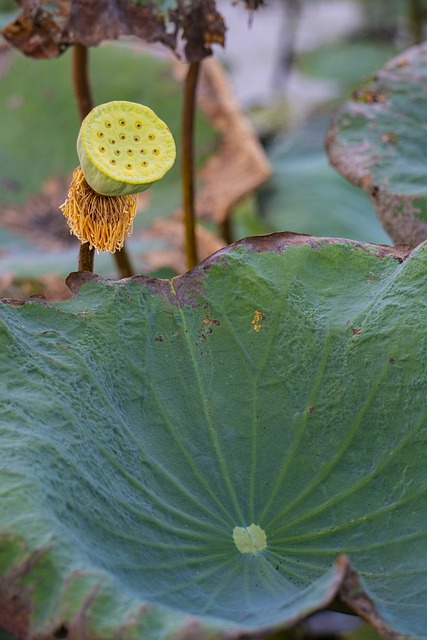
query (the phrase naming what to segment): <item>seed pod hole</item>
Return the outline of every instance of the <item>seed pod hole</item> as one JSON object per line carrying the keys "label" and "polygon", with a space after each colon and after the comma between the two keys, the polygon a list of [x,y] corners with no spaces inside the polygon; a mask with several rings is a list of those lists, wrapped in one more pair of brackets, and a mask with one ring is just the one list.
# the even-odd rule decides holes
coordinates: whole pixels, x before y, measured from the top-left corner
{"label": "seed pod hole", "polygon": [[110,158],[110,164],[114,165],[118,164],[117,163],[116,159],[112,158],[111,160]]}
{"label": "seed pod hole", "polygon": [[137,121],[135,122],[135,126],[137,129],[141,129],[142,127],[142,126],[141,122]]}
{"label": "seed pod hole", "polygon": [[110,129],[112,127],[112,123],[109,121],[105,121],[105,123],[104,123],[106,128]]}
{"label": "seed pod hole", "polygon": [[152,154],[156,156],[158,156],[160,152],[159,149],[155,148],[152,150]]}
{"label": "seed pod hole", "polygon": [[140,149],[140,154],[142,155],[146,155],[146,150],[143,148]]}
{"label": "seed pod hole", "polygon": [[99,149],[100,152],[103,153],[106,151],[106,150],[104,146],[100,146]]}
{"label": "seed pod hole", "polygon": [[132,149],[128,149],[127,151],[127,155],[129,156],[133,156],[133,152],[134,153]]}
{"label": "seed pod hole", "polygon": [[120,126],[125,126],[126,122],[124,119],[119,119],[119,121],[118,121]]}
{"label": "seed pod hole", "polygon": [[99,138],[103,138],[104,136],[104,132],[102,131],[98,131],[97,135],[98,135]]}
{"label": "seed pod hole", "polygon": [[141,166],[146,167],[148,166],[148,162],[145,160],[141,162]]}
{"label": "seed pod hole", "polygon": [[116,143],[115,139],[110,139],[109,141],[111,145],[115,145]]}
{"label": "seed pod hole", "polygon": [[133,166],[131,163],[127,163],[126,166],[127,169],[130,170],[134,167]]}
{"label": "seed pod hole", "polygon": [[116,149],[114,152],[114,153],[116,156],[120,156],[121,153],[119,149]]}
{"label": "seed pod hole", "polygon": [[150,141],[154,141],[155,139],[155,135],[151,133],[147,135],[148,140]]}
{"label": "seed pod hole", "polygon": [[122,134],[119,134],[119,138],[122,140],[125,140],[126,139],[126,135],[124,133],[120,133]]}
{"label": "seed pod hole", "polygon": [[137,143],[140,141],[140,137],[136,135],[134,137],[133,135],[133,140],[136,144]]}

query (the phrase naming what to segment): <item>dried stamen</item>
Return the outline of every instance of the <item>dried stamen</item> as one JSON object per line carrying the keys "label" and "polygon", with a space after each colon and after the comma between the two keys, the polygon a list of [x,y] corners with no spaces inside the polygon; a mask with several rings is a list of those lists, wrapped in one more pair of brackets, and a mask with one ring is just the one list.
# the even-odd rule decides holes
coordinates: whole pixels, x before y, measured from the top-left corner
{"label": "dried stamen", "polygon": [[122,248],[125,238],[131,235],[132,231],[133,220],[136,214],[138,195],[110,196],[103,196],[94,191],[86,181],[81,166],[74,170],[72,180],[67,199],[60,208],[67,220],[71,232],[82,242],[88,242],[93,247],[100,251],[108,251],[112,253]]}

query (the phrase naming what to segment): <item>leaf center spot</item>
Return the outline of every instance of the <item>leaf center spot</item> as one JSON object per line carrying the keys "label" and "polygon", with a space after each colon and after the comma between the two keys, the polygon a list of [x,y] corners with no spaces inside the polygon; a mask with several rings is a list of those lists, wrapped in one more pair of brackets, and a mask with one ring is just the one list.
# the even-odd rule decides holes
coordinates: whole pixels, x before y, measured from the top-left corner
{"label": "leaf center spot", "polygon": [[249,527],[234,527],[233,532],[233,540],[237,548],[241,553],[254,554],[265,550],[267,546],[267,539],[264,530],[253,522]]}

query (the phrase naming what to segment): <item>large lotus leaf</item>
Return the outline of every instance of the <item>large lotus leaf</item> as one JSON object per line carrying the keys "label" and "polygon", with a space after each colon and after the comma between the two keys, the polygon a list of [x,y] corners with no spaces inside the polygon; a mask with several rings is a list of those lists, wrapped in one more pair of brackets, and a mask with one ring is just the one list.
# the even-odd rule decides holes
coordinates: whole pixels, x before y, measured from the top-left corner
{"label": "large lotus leaf", "polygon": [[427,167],[426,163],[427,61],[427,44],[412,48],[389,62],[346,103],[338,110],[327,137],[327,149],[331,163],[350,181],[362,187],[372,199],[378,215],[385,229],[395,242],[409,243],[415,246],[427,238]]}
{"label": "large lotus leaf", "polygon": [[337,598],[389,637],[427,638],[426,574],[427,570],[426,383],[426,245],[406,254],[400,250],[348,241],[277,234],[241,242],[218,253],[188,273],[169,281],[139,277],[111,283],[90,274],[71,277],[70,285],[79,292],[69,301],[50,305],[36,300],[17,306],[1,303],[0,496],[0,628],[18,638],[176,638],[232,638],[244,634],[262,635],[279,626],[285,628]]}

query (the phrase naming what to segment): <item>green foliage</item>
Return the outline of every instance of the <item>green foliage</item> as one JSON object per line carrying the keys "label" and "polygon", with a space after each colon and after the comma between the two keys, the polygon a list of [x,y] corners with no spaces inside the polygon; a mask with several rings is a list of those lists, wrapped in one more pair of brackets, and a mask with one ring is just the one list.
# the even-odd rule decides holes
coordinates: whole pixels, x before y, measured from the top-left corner
{"label": "green foliage", "polygon": [[359,628],[354,631],[348,633],[342,634],[342,640],[381,640],[382,636],[370,626],[366,624],[362,624]]}
{"label": "green foliage", "polygon": [[[232,640],[250,634],[303,633],[300,620],[332,603],[364,617],[389,640],[408,635],[413,640],[427,640],[426,586],[427,558],[425,456],[427,425],[425,402],[426,360],[426,244],[412,252],[369,245],[362,241],[387,242],[366,196],[372,199],[386,228],[395,240],[416,244],[426,237],[424,162],[425,65],[427,50],[424,45],[392,61],[341,110],[327,140],[333,163],[368,195],[344,181],[327,166],[318,126],[276,145],[271,152],[275,177],[260,195],[262,219],[255,219],[253,202],[245,202],[233,220],[234,228],[256,233],[287,228],[317,235],[351,237],[358,242],[279,234],[240,242],[182,276],[167,281],[143,277],[113,283],[88,274],[72,276],[69,283],[79,291],[71,301],[49,305],[34,300],[18,306],[0,303],[0,494],[0,640],[69,638],[139,640]],[[79,126],[66,55],[49,63],[14,57],[2,80],[0,147],[0,204],[23,201],[53,174],[69,174],[76,165],[75,140]],[[102,46],[92,54],[95,103],[124,99],[151,105],[168,124],[180,147],[180,88],[170,77],[169,64],[142,54],[128,45]],[[344,53],[340,47],[299,58],[304,72],[332,77],[347,91],[356,78],[383,62],[386,48],[362,49],[355,43]],[[192,3],[181,3],[173,20],[183,26],[189,57],[200,57],[223,31],[219,16]],[[170,211],[179,200],[179,164],[154,194],[147,216],[136,218],[139,227]],[[56,269],[64,254],[37,262],[27,243],[16,264],[35,273]],[[215,136],[202,120],[198,122],[199,161],[211,151]],[[365,627],[345,637],[376,638],[376,633]],[[48,36],[35,20],[32,36]],[[139,237],[133,247],[136,252],[147,242]],[[392,2],[388,10],[401,10],[402,3]]]}
{"label": "green foliage", "polygon": [[332,163],[350,181],[362,187],[373,200],[377,213],[387,231],[394,241],[416,245],[427,237],[427,184],[425,176],[425,116],[427,108],[427,44],[409,50],[391,61],[372,79],[356,92],[351,100],[340,109],[331,127],[328,137],[328,152]]}
{"label": "green foliage", "polygon": [[[80,126],[70,73],[71,57],[69,51],[59,58],[51,60],[33,60],[16,53],[1,79],[0,110],[0,207],[24,202],[33,192],[39,192],[44,182],[53,176],[69,176],[78,163],[76,141]],[[110,43],[90,50],[90,70],[95,104],[121,99],[149,104],[169,126],[177,143],[177,148],[181,148],[181,86],[172,76],[171,66],[169,62],[142,52],[138,46],[132,47],[119,43]],[[0,227],[0,272],[32,277],[54,272],[65,276],[75,268],[77,247],[49,252],[21,236],[14,236],[4,227]],[[137,215],[134,226],[135,230],[148,226],[156,219],[168,215],[180,205],[181,193],[180,160],[162,180],[162,188],[151,188],[149,204],[142,215]],[[199,113],[196,122],[196,134],[198,142],[195,159],[198,167],[204,162],[216,146],[218,136]],[[134,261],[147,250],[163,247],[164,241],[136,237],[130,238]],[[101,253],[96,260],[97,273],[114,275],[116,271],[110,255]],[[51,218],[62,215],[58,208],[60,201],[51,204],[55,212],[49,211]]]}
{"label": "green foliage", "polygon": [[15,19],[18,13],[18,8],[17,3],[13,0],[0,0],[0,30],[4,27],[10,22]]}
{"label": "green foliage", "polygon": [[[68,175],[78,165],[76,142],[80,126],[70,73],[70,52],[59,58],[47,61],[27,59],[20,55],[14,57],[2,81],[2,90],[0,100],[0,112],[2,124],[0,131],[0,184],[4,187],[0,191],[0,205],[10,202],[22,201],[34,192],[40,190],[42,183],[53,175]],[[133,49],[120,44],[108,44],[92,50],[90,74],[93,81],[94,100],[96,104],[117,100],[126,100],[150,105],[169,126],[178,145],[180,145],[181,93],[179,83],[172,79],[170,66],[168,62],[143,53],[137,47]],[[180,201],[180,180],[178,162],[176,166],[163,180],[164,190],[153,190],[148,219],[169,213]],[[196,134],[200,142],[197,160],[199,164],[212,150],[216,137],[203,118],[198,118]]]}
{"label": "green foliage", "polygon": [[333,80],[339,83],[341,91],[347,92],[354,89],[355,85],[365,76],[374,72],[396,53],[396,48],[387,43],[365,40],[357,41],[342,42],[305,53],[299,56],[297,62],[297,68],[306,75],[311,75],[317,78],[321,77]]}
{"label": "green foliage", "polygon": [[[363,587],[379,613],[363,600],[364,615],[418,639],[426,638],[427,614],[425,593],[427,492],[425,453],[427,421],[425,402],[426,358],[426,245],[421,246],[408,257],[374,245],[280,235],[242,241],[184,275],[169,281],[140,277],[118,284],[80,275],[85,283],[74,300],[49,306],[35,301],[16,307],[1,303],[0,370],[4,381],[0,401],[0,483],[3,507],[0,513],[0,571],[10,607],[17,592],[24,610],[31,609],[29,637],[46,638],[63,626],[87,638],[201,637],[290,625],[338,595],[357,612]],[[241,538],[238,527],[248,529],[254,553],[240,552],[232,538]],[[337,558],[345,552],[362,580],[360,586]]]}
{"label": "green foliage", "polygon": [[259,192],[259,202],[262,220],[269,231],[291,230],[321,236],[343,237],[358,240],[382,243],[389,243],[389,238],[383,230],[368,198],[360,189],[352,185],[329,166],[323,147],[323,141],[326,124],[324,119],[316,119],[296,134],[285,136],[274,143],[269,150],[269,157],[273,170],[273,177]]}

